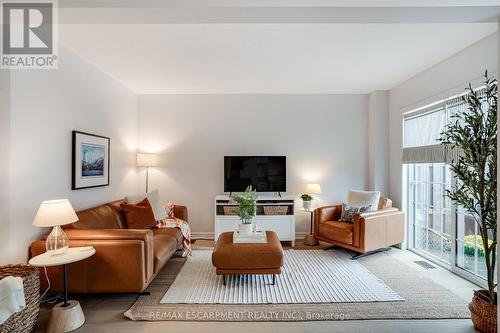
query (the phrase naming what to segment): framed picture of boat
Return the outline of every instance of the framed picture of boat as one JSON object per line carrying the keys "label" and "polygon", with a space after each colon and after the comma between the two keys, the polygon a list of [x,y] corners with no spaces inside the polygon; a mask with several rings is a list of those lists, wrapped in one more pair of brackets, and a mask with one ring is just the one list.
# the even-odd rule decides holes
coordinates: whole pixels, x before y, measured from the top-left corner
{"label": "framed picture of boat", "polygon": [[72,131],[72,190],[105,186],[109,186],[110,166],[110,138],[98,135],[76,131]]}

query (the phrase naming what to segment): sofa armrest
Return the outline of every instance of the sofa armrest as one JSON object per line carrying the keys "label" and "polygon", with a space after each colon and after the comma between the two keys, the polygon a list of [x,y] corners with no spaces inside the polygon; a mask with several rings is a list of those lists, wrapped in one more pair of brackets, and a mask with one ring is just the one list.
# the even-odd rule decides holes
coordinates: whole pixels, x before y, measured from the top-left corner
{"label": "sofa armrest", "polygon": [[[93,246],[96,250],[96,254],[88,259],[71,265],[69,282],[71,292],[141,292],[146,287],[153,275],[153,257],[154,251],[153,234],[152,230],[115,229],[66,229],[70,247]],[[52,284],[56,290],[60,291],[62,286],[62,274],[60,266],[48,269],[51,282],[56,281]],[[35,256],[45,252],[45,240],[40,240],[31,244],[31,256]],[[41,281],[43,287],[45,283],[44,277]]]}
{"label": "sofa armrest", "polygon": [[182,205],[174,205],[174,217],[176,217],[187,222],[188,222],[188,214],[187,207]]}
{"label": "sofa armrest", "polygon": [[353,226],[359,230],[360,241],[364,248],[364,252],[366,252],[380,248],[386,247],[400,243],[404,241],[404,229],[405,217],[404,212],[400,211],[396,208],[388,208],[388,209],[358,214],[357,213],[353,221],[355,226]]}
{"label": "sofa armrest", "polygon": [[396,208],[387,208],[385,209],[373,211],[370,211],[357,214],[356,214],[355,218],[363,218],[365,219],[377,216],[382,216],[387,214],[391,214],[400,211]]}

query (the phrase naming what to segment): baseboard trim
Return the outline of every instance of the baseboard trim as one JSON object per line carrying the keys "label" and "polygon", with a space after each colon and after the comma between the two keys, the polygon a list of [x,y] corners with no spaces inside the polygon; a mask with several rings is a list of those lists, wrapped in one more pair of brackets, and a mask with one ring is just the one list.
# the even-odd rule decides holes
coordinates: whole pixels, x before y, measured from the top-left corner
{"label": "baseboard trim", "polygon": [[[202,239],[213,240],[214,238],[214,232],[192,232],[191,234],[191,238],[196,240],[197,239]],[[296,232],[295,237],[297,239],[302,239],[310,232]]]}
{"label": "baseboard trim", "polygon": [[296,237],[294,238],[299,239],[303,239],[307,234],[308,236],[309,232],[296,232],[295,236],[296,234]]}
{"label": "baseboard trim", "polygon": [[194,239],[204,239],[213,240],[214,238],[214,232],[191,232],[191,238]]}

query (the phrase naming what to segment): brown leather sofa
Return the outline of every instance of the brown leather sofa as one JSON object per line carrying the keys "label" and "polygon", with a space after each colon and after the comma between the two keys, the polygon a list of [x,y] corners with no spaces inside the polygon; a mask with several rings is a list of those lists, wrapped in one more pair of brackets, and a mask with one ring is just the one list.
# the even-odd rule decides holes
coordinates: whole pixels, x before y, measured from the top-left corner
{"label": "brown leather sofa", "polygon": [[[83,246],[93,246],[96,252],[93,256],[83,261],[68,265],[68,282],[69,292],[76,293],[127,293],[139,293],[143,292],[178,248],[182,247],[182,235],[179,229],[175,228],[153,229],[149,230],[127,229],[125,217],[120,205],[125,200],[119,200],[89,209],[77,212],[79,221],[64,227],[69,240],[70,247]],[[63,278],[61,266],[47,268],[53,291],[63,291]],[[31,244],[31,256],[35,256],[45,252],[45,238]],[[187,221],[187,207],[175,205],[174,216]],[[45,276],[41,273],[41,290],[47,287]]]}
{"label": "brown leather sofa", "polygon": [[314,237],[321,241],[327,242],[340,247],[354,251],[360,254],[353,256],[353,260],[364,255],[382,250],[387,250],[389,246],[398,244],[404,241],[404,212],[400,211],[396,208],[392,207],[392,200],[381,197],[376,211],[372,211],[358,214],[354,217],[353,222],[343,222],[339,221],[342,211],[342,205],[334,205],[316,208],[314,212]]}

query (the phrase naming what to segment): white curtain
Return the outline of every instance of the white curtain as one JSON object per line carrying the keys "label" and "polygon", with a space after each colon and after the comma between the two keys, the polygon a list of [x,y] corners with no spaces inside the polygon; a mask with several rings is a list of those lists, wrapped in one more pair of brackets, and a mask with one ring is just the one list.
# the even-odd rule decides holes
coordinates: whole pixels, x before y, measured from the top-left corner
{"label": "white curtain", "polygon": [[421,113],[415,116],[406,118],[404,122],[404,141],[403,148],[414,147],[419,147],[439,144],[438,138],[440,137],[440,133],[444,131],[447,120],[446,113],[444,106],[440,107],[425,113]]}
{"label": "white curtain", "polygon": [[[403,163],[449,163],[453,160],[455,160],[460,152],[454,149],[449,146],[441,145],[439,139],[447,124],[451,121],[456,121],[450,117],[454,114],[467,110],[467,104],[462,101],[463,94],[448,99],[408,113],[404,116],[403,139]],[[477,89],[480,96],[484,94],[484,88]],[[487,106],[486,100],[482,107]]]}

